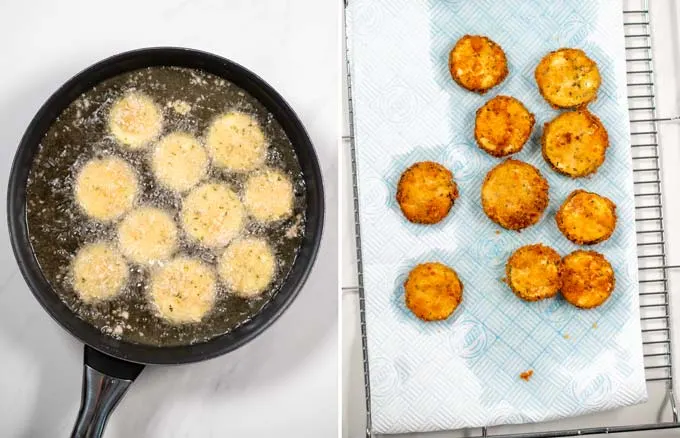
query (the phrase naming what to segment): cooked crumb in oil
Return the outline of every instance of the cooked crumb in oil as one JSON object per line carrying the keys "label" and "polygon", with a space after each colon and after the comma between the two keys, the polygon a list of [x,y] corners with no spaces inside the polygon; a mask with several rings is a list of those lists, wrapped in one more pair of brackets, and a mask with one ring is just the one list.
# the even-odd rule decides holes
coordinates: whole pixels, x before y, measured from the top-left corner
{"label": "cooked crumb in oil", "polygon": [[291,239],[301,236],[299,235],[303,232],[302,225],[302,215],[297,214],[294,221],[291,225],[286,232],[285,237]]}
{"label": "cooked crumb in oil", "polygon": [[173,101],[168,103],[168,106],[174,110],[177,113],[181,115],[185,115],[189,113],[191,111],[192,107],[190,104],[185,101],[181,100],[175,100]]}

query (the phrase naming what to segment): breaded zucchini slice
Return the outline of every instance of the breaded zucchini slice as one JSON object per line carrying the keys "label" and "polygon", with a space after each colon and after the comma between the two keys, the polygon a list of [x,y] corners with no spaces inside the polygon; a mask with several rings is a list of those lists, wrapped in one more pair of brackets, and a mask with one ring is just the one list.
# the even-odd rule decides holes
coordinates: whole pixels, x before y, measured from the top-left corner
{"label": "breaded zucchini slice", "polygon": [[461,302],[463,297],[463,285],[455,271],[442,263],[430,262],[417,265],[409,274],[408,278],[404,284],[406,305],[417,317],[425,321],[433,321],[446,319],[452,314]]}
{"label": "breaded zucchini slice", "polygon": [[596,63],[591,59],[581,49],[563,48],[546,55],[540,62],[535,71],[535,78],[540,92],[547,102],[556,108],[580,108],[585,106],[596,99],[601,80],[600,74]]}
{"label": "breaded zucchini slice", "polygon": [[520,230],[538,222],[549,203],[549,188],[548,183],[537,168],[527,163],[512,159],[507,159],[489,171],[484,180],[481,191],[481,201],[484,212],[494,222],[507,229],[514,230]]}
{"label": "breaded zucchini slice", "polygon": [[527,301],[535,301],[556,296],[561,286],[561,280],[560,276],[562,263],[560,255],[553,249],[542,244],[534,244],[520,247],[509,258],[506,265],[506,278],[508,284],[514,293],[520,298]]}
{"label": "breaded zucchini slice", "polygon": [[607,240],[613,233],[617,224],[616,206],[611,200],[598,194],[576,189],[567,198],[559,209],[556,215],[557,226],[564,236],[571,241],[580,245],[591,245]]}
{"label": "breaded zucchini slice", "polygon": [[466,35],[459,39],[451,51],[449,57],[449,70],[454,81],[467,90],[483,94],[503,81],[508,74],[508,68],[505,53],[499,45],[486,36]]}
{"label": "breaded zucchini slice", "polygon": [[615,274],[611,265],[602,254],[592,251],[577,250],[563,258],[562,283],[561,292],[566,301],[578,307],[586,309],[599,306],[609,298],[615,288]]}
{"label": "breaded zucchini slice", "polygon": [[606,151],[609,145],[608,134],[598,117],[586,110],[580,110],[561,114],[551,121],[545,124],[542,139],[542,152],[545,159],[557,172],[574,178],[581,177],[595,173],[605,160],[606,156]]}
{"label": "breaded zucchini slice", "polygon": [[439,222],[446,217],[458,196],[458,189],[451,172],[439,163],[428,161],[415,163],[402,174],[398,184],[396,199],[405,217],[412,222],[422,224],[433,224]]}

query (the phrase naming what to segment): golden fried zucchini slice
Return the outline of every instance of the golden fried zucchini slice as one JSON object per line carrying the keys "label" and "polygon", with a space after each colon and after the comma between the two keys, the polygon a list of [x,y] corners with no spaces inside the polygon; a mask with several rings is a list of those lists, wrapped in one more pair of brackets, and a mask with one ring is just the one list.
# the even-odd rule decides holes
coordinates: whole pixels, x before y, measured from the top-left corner
{"label": "golden fried zucchini slice", "polygon": [[594,251],[577,250],[563,258],[562,281],[562,287],[561,292],[566,301],[576,306],[584,309],[597,307],[606,301],[614,290],[615,284],[615,277],[613,268],[603,255]]}
{"label": "golden fried zucchini slice", "polygon": [[398,185],[396,199],[405,217],[413,223],[426,224],[433,224],[439,222],[446,217],[458,196],[458,189],[451,172],[439,163],[428,161],[416,163],[410,167],[401,175]]}
{"label": "golden fried zucchini slice", "polygon": [[509,258],[506,265],[506,274],[507,282],[513,292],[520,298],[527,301],[536,301],[555,296],[561,287],[561,281],[560,277],[562,261],[560,256],[553,248],[540,244],[521,246]]}
{"label": "golden fried zucchini slice", "polygon": [[466,35],[459,39],[451,51],[449,57],[449,70],[454,81],[467,90],[483,94],[493,87],[501,83],[509,73],[505,53],[499,45],[486,36]]}
{"label": "golden fried zucchini slice", "polygon": [[585,106],[596,99],[601,80],[600,74],[596,63],[591,59],[581,49],[563,48],[546,55],[539,63],[535,71],[535,78],[540,92],[547,102],[556,108],[580,108]]}
{"label": "golden fried zucchini slice", "polygon": [[537,168],[527,163],[512,159],[507,159],[489,171],[484,180],[481,191],[481,201],[484,212],[494,222],[507,229],[514,230],[520,230],[538,222],[549,203],[549,188],[548,183]]}
{"label": "golden fried zucchini slice", "polygon": [[425,321],[433,321],[446,319],[451,315],[462,301],[463,285],[455,271],[442,263],[430,262],[417,265],[409,274],[408,278],[404,284],[406,305],[417,317]]}
{"label": "golden fried zucchini slice", "polygon": [[535,121],[534,117],[519,100],[509,96],[498,95],[490,100],[477,110],[475,124],[475,139],[480,148],[495,157],[502,157],[519,152],[530,137]]}
{"label": "golden fried zucchini slice", "polygon": [[580,245],[592,245],[607,240],[613,233],[617,224],[616,206],[611,200],[598,194],[576,189],[567,198],[559,209],[556,215],[557,226],[564,236],[571,241]]}
{"label": "golden fried zucchini slice", "polygon": [[542,139],[542,152],[546,161],[558,172],[573,178],[585,176],[596,172],[604,162],[609,144],[608,134],[598,117],[586,110],[581,110],[561,114],[551,121],[545,124]]}

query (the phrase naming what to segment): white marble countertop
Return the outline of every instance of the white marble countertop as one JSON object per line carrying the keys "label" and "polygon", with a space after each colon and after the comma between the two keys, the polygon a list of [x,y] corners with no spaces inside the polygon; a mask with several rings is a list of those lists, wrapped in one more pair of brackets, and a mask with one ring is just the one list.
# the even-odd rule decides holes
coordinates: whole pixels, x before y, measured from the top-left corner
{"label": "white marble countertop", "polygon": [[[364,387],[358,304],[356,254],[352,192],[350,147],[347,109],[345,105],[343,137],[341,184],[341,232],[342,336],[342,378],[344,438],[363,438],[365,434],[365,414]],[[659,117],[680,115],[680,83],[676,79],[676,72],[680,71],[680,6],[673,0],[650,0],[656,80],[657,107]],[[680,265],[680,229],[671,226],[680,220],[680,197],[677,192],[680,182],[680,146],[680,122],[662,123],[659,128],[663,171],[664,211],[668,261],[669,265]],[[665,391],[662,383],[650,390],[650,402],[638,407],[615,410],[597,415],[567,419],[550,424],[550,430],[623,424],[654,423]],[[680,317],[680,300],[673,296],[680,284],[680,270],[669,271],[672,310],[675,309],[673,322],[675,375],[680,371]],[[680,436],[680,431],[676,429],[657,432],[644,432],[637,434],[620,434],[620,438],[668,438]],[[489,431],[490,435],[502,433],[519,433],[546,429],[545,425],[495,428]],[[428,434],[411,434],[408,438],[449,438],[467,436],[458,431]],[[645,0],[623,0],[627,10],[638,10]],[[671,421],[669,411],[666,407],[661,421]],[[679,394],[676,388],[676,399],[680,400]]]}
{"label": "white marble countertop", "polygon": [[[324,173],[327,209],[323,244],[314,270],[296,302],[268,331],[244,347],[228,355],[207,362],[177,367],[148,367],[131,388],[109,421],[105,438],[178,437],[337,437],[338,421],[337,375],[338,371],[337,332],[337,144],[340,114],[337,93],[340,82],[337,44],[339,3],[319,0],[202,1],[172,0],[157,1],[121,0],[113,2],[32,0],[24,2],[0,1],[0,181],[7,181],[13,153],[28,123],[47,97],[72,75],[99,60],[116,53],[145,46],[183,46],[209,51],[229,58],[254,71],[276,88],[298,113],[314,141]],[[54,323],[29,292],[12,256],[5,219],[0,225],[0,437],[50,438],[69,434],[79,405],[82,367],[82,345]],[[3,182],[1,199],[5,199],[7,185]]]}

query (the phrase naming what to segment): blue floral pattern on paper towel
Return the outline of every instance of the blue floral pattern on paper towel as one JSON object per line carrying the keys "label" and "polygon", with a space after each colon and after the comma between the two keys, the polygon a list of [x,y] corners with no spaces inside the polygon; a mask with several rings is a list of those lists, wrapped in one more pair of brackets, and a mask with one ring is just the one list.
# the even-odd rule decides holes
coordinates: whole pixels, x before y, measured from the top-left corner
{"label": "blue floral pattern on paper towel", "polygon": [[[625,59],[621,5],[618,0],[511,0],[352,0],[347,12],[354,106],[368,342],[374,432],[392,433],[542,421],[638,403],[646,399],[639,321],[634,205],[625,80]],[[503,283],[505,259],[520,245],[544,241],[564,255],[578,248],[558,233],[553,215],[566,196],[578,187],[608,195],[618,205],[619,225],[611,239],[594,247],[613,263],[617,278],[616,292],[602,307],[588,311],[577,310],[560,298],[534,303],[521,302]],[[582,47],[599,65],[603,80],[597,101],[590,106],[609,130],[611,145],[604,166],[591,178],[573,180],[552,172],[540,154],[541,125],[559,114],[540,97],[532,74],[537,63],[547,52],[563,46]],[[516,157],[537,166],[550,182],[551,203],[540,223],[519,233],[503,230],[486,218],[478,202],[483,175],[498,161],[477,149],[473,132],[475,110],[497,93],[517,96],[536,115],[537,123],[531,140]],[[453,171],[461,195],[447,218],[435,226],[419,226],[405,221],[394,198],[399,175],[406,167],[420,160],[437,160]],[[463,303],[449,320],[426,324],[414,317],[404,304],[403,283],[411,267],[425,261],[440,261],[454,267],[465,285]],[[511,73],[504,82],[483,97],[463,90],[451,80],[447,65],[448,52],[457,39],[466,33],[487,35],[505,48]],[[519,379],[520,372],[535,370],[529,383]]]}

